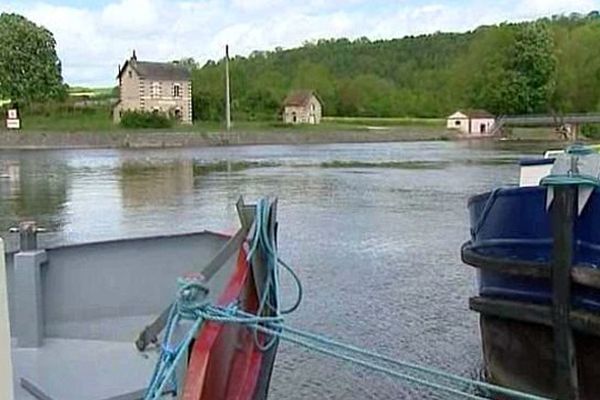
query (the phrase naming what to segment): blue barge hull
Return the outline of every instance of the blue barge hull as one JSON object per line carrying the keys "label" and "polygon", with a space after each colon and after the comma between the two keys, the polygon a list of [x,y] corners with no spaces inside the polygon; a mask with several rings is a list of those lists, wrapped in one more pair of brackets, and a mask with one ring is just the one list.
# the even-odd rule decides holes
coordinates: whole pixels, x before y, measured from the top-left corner
{"label": "blue barge hull", "polygon": [[[479,255],[508,261],[517,261],[537,263],[550,268],[553,241],[551,227],[550,214],[546,209],[546,189],[538,186],[500,189],[472,197],[468,203],[471,225],[472,240],[469,245],[470,250]],[[551,285],[547,279],[508,274],[483,269],[478,271],[479,295],[546,304],[551,303]],[[597,270],[600,265],[600,192],[595,189],[582,213],[576,218],[574,231],[575,243],[573,264],[586,268]],[[600,290],[576,284],[574,288],[573,307],[580,307],[593,311],[600,311]]]}
{"label": "blue barge hull", "polygon": [[[553,309],[553,260],[554,236],[551,211],[546,210],[547,188],[538,186],[503,188],[474,196],[468,202],[472,239],[463,245],[461,252],[463,262],[477,268],[478,295],[470,299],[470,308],[480,314],[480,325],[485,368],[488,379],[496,383],[551,398],[557,398],[556,375],[558,366],[555,350],[555,315]],[[600,357],[600,190],[595,189],[580,214],[574,216],[572,235],[573,241],[570,274],[571,288],[569,320],[576,357],[575,361],[579,384],[579,399],[600,399],[600,366],[597,361]]]}

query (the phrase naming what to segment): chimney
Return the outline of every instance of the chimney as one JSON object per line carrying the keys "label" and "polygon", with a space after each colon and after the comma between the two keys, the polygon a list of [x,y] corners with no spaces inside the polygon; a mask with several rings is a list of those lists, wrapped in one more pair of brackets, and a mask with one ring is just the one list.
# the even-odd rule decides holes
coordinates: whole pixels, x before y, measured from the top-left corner
{"label": "chimney", "polygon": [[137,61],[137,57],[135,49],[134,48],[131,59],[135,61]]}

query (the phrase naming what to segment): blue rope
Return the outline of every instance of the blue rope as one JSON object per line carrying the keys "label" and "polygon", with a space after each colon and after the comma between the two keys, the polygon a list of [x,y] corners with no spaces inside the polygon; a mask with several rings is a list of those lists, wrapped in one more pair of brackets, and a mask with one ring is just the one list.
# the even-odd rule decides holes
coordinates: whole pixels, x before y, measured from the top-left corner
{"label": "blue rope", "polygon": [[[166,390],[168,383],[172,386],[168,391],[177,392],[177,384],[175,374],[175,370],[203,322],[202,309],[208,305],[200,300],[206,297],[208,291],[197,279],[191,278],[179,278],[178,283],[179,288],[176,300],[173,304],[168,318],[166,332],[160,347],[162,349],[143,400],[152,400],[159,399]],[[192,321],[191,327],[179,342],[173,343],[176,329],[182,321]]]}
{"label": "blue rope", "polygon": [[[247,260],[252,263],[253,258],[261,256],[267,270],[265,286],[260,298],[257,310],[256,315],[263,316],[268,313],[272,314],[276,317],[291,313],[297,309],[301,302],[303,297],[303,289],[300,280],[291,267],[290,267],[278,257],[277,248],[275,238],[275,224],[271,222],[272,202],[266,199],[260,199],[257,203],[255,221],[253,226]],[[280,296],[280,267],[283,267],[291,276],[297,288],[297,298],[293,305],[289,308],[282,310]],[[272,336],[263,343],[259,338],[256,329],[254,332],[254,339],[257,346],[261,351],[268,351],[277,343],[277,336]]]}
{"label": "blue rope", "polygon": [[[600,180],[598,176],[589,174],[579,173],[576,168],[572,171],[570,170],[563,174],[552,174],[545,177],[540,181],[540,186],[558,186],[579,185],[596,187],[600,187]],[[582,156],[586,156],[591,154],[598,153],[592,147],[581,144],[575,144],[568,147],[564,152],[572,157],[572,162],[577,161],[577,157]]]}
{"label": "blue rope", "polygon": [[[211,321],[258,325],[283,323],[283,315],[294,311],[302,301],[303,291],[301,283],[298,277],[292,269],[278,257],[275,236],[275,225],[270,223],[271,218],[272,202],[266,199],[261,199],[257,202],[255,221],[251,230],[250,249],[246,258],[251,263],[254,257],[261,257],[267,269],[265,287],[261,295],[256,315],[240,317],[236,316],[237,305],[229,305],[227,314],[218,318],[213,312]],[[159,398],[165,390],[169,381],[173,391],[177,392],[177,387],[174,374],[175,369],[204,320],[206,304],[204,300],[208,293],[208,289],[203,286],[200,281],[193,278],[179,278],[177,297],[171,309],[166,327],[166,332],[160,347],[161,352],[144,398],[146,400]],[[297,288],[297,298],[292,307],[280,311],[279,267],[284,268],[292,276]],[[261,341],[258,334],[258,330],[254,329],[254,338],[257,348],[263,351],[268,351],[276,344],[278,336],[273,334],[265,341]],[[192,325],[182,339],[179,343],[173,344],[176,329],[182,321],[193,321]]]}
{"label": "blue rope", "polygon": [[[446,372],[412,363],[400,361],[377,353],[331,339],[324,336],[290,327],[280,322],[259,321],[263,323],[267,322],[266,326],[254,322],[255,315],[236,309],[209,306],[204,309],[202,316],[205,320],[210,320],[225,323],[238,323],[246,325],[258,331],[275,336],[287,341],[330,356],[360,365],[367,368],[410,382],[470,399],[487,399],[483,397],[459,389],[433,382],[424,378],[409,375],[370,361],[355,357],[358,355],[416,372],[422,373],[429,377],[441,378],[456,384],[463,384],[483,390],[509,396],[514,399],[527,400],[548,400],[542,397],[451,374]],[[350,355],[334,350],[336,348],[355,355]]]}
{"label": "blue rope", "polygon": [[542,186],[557,186],[580,185],[596,187],[600,187],[600,181],[597,177],[589,175],[583,174],[556,174],[552,175],[549,175],[541,179],[540,184]]}
{"label": "blue rope", "polygon": [[499,194],[502,189],[497,187],[496,189],[492,190],[489,195],[487,199],[480,217],[471,230],[471,236],[473,240],[476,240],[478,234],[484,225],[487,219],[488,215],[492,208]]}
{"label": "blue rope", "polygon": [[[263,351],[269,350],[281,339],[320,353],[389,375],[403,381],[472,400],[490,399],[483,395],[465,391],[474,388],[483,391],[508,396],[514,399],[525,400],[547,400],[541,397],[458,376],[442,371],[412,363],[400,361],[377,353],[331,339],[324,336],[301,330],[285,325],[283,315],[294,311],[300,304],[303,294],[301,283],[293,269],[278,257],[275,237],[274,224],[270,224],[272,203],[262,198],[257,204],[255,222],[251,230],[248,260],[252,262],[257,256],[261,258],[267,270],[265,288],[260,297],[256,315],[240,309],[237,303],[233,303],[226,307],[217,307],[204,301],[208,290],[200,283],[190,278],[179,280],[179,289],[168,319],[166,333],[161,345],[161,353],[144,399],[151,400],[160,398],[169,382],[176,392],[175,370],[203,322],[209,321],[240,324],[252,330],[256,347]],[[291,275],[297,286],[298,296],[292,307],[282,311],[280,307],[279,268],[283,268]],[[190,328],[178,343],[172,344],[176,328],[182,321],[192,321]],[[488,200],[485,208],[491,208],[496,196],[494,191]],[[271,337],[265,341],[259,340],[259,333]]]}

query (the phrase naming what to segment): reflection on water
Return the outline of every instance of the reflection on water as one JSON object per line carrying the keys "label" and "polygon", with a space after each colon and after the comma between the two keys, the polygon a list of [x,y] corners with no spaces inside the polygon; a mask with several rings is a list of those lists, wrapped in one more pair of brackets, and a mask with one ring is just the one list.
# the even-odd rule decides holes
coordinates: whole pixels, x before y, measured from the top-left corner
{"label": "reflection on water", "polygon": [[150,207],[173,204],[177,204],[178,200],[183,199],[193,192],[194,186],[193,162],[189,160],[180,160],[157,163],[146,161],[137,161],[127,160],[120,165],[120,184],[122,196],[123,208],[132,209]]}
{"label": "reflection on water", "polygon": [[10,227],[18,225],[19,221],[31,219],[36,219],[52,230],[61,230],[64,223],[64,212],[67,205],[67,192],[70,178],[67,172],[65,160],[57,159],[23,157],[21,153],[13,157],[0,160],[0,195],[2,199],[0,206],[0,213],[1,217],[0,228],[5,233]]}
{"label": "reflection on water", "polygon": [[[525,153],[540,153],[543,149],[463,143],[437,142],[427,143],[344,144],[295,146],[260,146],[162,150],[0,151],[0,210],[2,235],[20,220],[32,218],[51,231],[55,241],[88,241],[128,236],[160,234],[208,229],[229,230],[237,225],[234,204],[240,194],[252,200],[269,193],[280,196],[280,244],[282,256],[294,265],[305,285],[306,295],[303,305],[288,322],[396,357],[437,366],[462,375],[476,376],[481,365],[477,318],[466,306],[473,287],[473,272],[460,263],[459,248],[468,235],[466,201],[469,195],[506,183],[518,182],[516,160]],[[271,399],[372,399],[435,398],[432,394],[402,385],[385,377],[283,344],[280,348],[271,386]],[[293,286],[284,278],[283,290],[293,291]]]}

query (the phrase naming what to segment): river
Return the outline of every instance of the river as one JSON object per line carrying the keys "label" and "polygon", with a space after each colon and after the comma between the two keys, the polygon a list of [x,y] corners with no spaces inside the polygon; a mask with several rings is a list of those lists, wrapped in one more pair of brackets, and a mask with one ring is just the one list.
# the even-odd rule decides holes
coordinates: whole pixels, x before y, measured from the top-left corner
{"label": "river", "polygon": [[[225,147],[186,149],[120,150],[0,151],[0,228],[6,238],[8,229],[24,219],[33,219],[46,229],[52,242],[76,242],[207,229],[233,231],[236,223],[235,202],[240,194],[250,202],[266,194],[279,196],[280,253],[296,270],[305,287],[305,299],[301,307],[286,321],[298,327],[315,331],[404,360],[416,361],[470,377],[479,377],[482,365],[477,316],[468,310],[468,297],[474,293],[474,271],[460,262],[459,248],[468,237],[467,197],[502,184],[515,184],[518,180],[517,159],[526,154],[539,153],[545,146],[534,148],[526,144],[450,142],[432,142]],[[280,346],[270,390],[272,399],[385,399],[438,398],[432,393],[400,383],[381,375],[284,344]],[[283,280],[283,292],[293,292],[291,282]]]}

